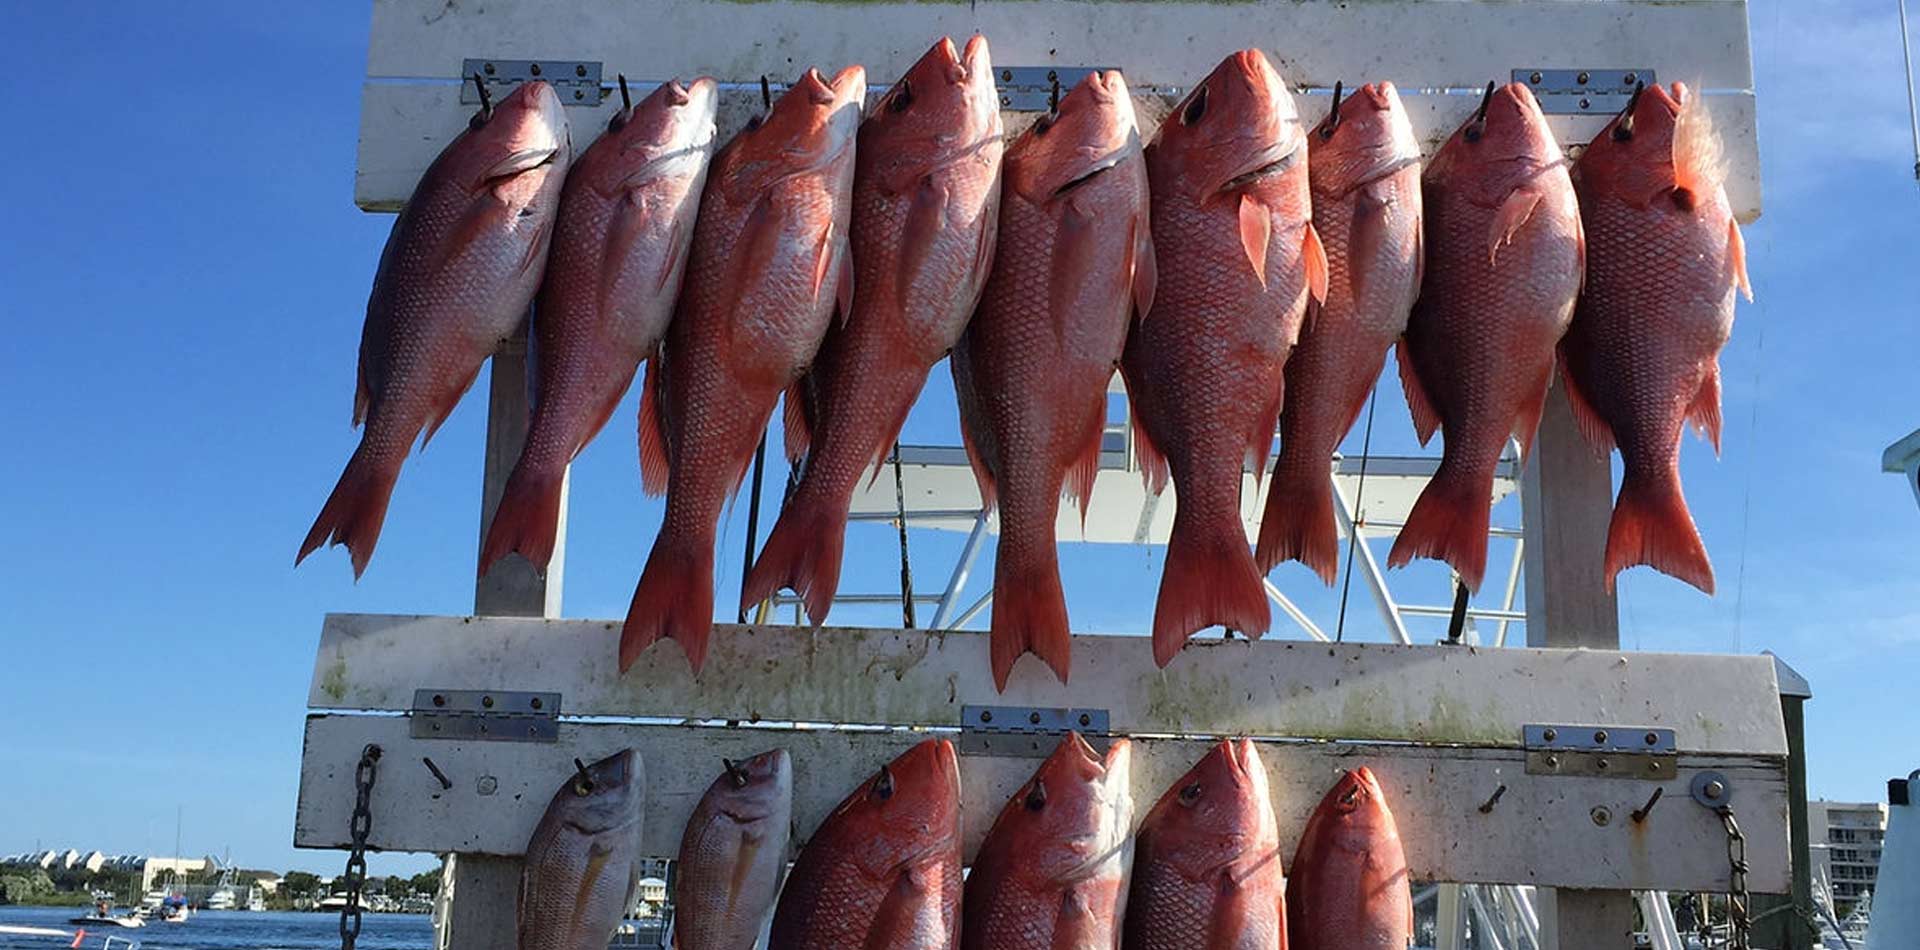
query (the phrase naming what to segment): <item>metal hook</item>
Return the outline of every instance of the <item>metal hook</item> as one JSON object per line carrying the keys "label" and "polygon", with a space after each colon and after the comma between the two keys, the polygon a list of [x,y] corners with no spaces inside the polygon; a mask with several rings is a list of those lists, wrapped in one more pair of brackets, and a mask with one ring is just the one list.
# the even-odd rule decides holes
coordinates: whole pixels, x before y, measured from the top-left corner
{"label": "metal hook", "polygon": [[1050,113],[1057,113],[1060,99],[1060,86],[1057,71],[1050,75],[1051,85],[1049,101],[1049,109]]}
{"label": "metal hook", "polygon": [[1343,99],[1343,86],[1341,81],[1337,80],[1333,92],[1333,99],[1331,108],[1321,131],[1322,140],[1330,139],[1340,121],[1340,109]]}
{"label": "metal hook", "polygon": [[738,763],[723,757],[722,762],[728,776],[735,788],[745,788],[749,783],[749,775]]}
{"label": "metal hook", "polygon": [[1484,122],[1490,105],[1491,99],[1497,84],[1493,81],[1489,81],[1486,86],[1483,98],[1474,115],[1474,122]]}
{"label": "metal hook", "polygon": [[582,789],[586,792],[591,792],[595,786],[593,779],[586,765],[578,757],[573,760],[577,773],[576,779]]}
{"label": "metal hook", "polygon": [[1479,812],[1483,814],[1489,814],[1500,800],[1506,792],[1508,787],[1504,784],[1500,784],[1487,801],[1478,807]]}
{"label": "metal hook", "polygon": [[1631,812],[1631,818],[1636,823],[1643,823],[1664,794],[1664,787],[1657,786],[1648,800],[1642,807]]}
{"label": "metal hook", "polygon": [[628,85],[624,74],[617,74],[617,78],[623,102],[623,109],[630,111],[632,107]]}
{"label": "metal hook", "polygon": [[1615,141],[1624,141],[1629,139],[1633,136],[1634,116],[1634,111],[1638,101],[1645,88],[1644,81],[1636,82],[1636,88],[1622,112],[1620,120],[1616,125],[1612,136]]}
{"label": "metal hook", "polygon": [[425,766],[440,784],[444,790],[451,790],[454,784],[431,759],[423,756],[422,760]]}
{"label": "metal hook", "polygon": [[480,115],[484,119],[491,119],[493,108],[490,93],[481,74],[477,72],[471,75],[481,101]]}
{"label": "metal hook", "polygon": [[767,76],[764,73],[760,78],[760,83],[763,101],[763,108],[771,110],[772,102],[770,88],[770,84]]}

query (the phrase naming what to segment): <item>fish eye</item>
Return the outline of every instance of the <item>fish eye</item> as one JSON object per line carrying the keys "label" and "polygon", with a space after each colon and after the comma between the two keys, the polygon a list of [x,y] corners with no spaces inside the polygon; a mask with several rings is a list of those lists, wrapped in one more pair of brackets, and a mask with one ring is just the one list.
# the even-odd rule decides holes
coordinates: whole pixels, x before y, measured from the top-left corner
{"label": "fish eye", "polygon": [[608,123],[607,130],[609,133],[618,131],[626,125],[630,121],[632,114],[630,110],[623,110],[615,113]]}
{"label": "fish eye", "polygon": [[594,790],[594,786],[591,781],[584,779],[576,779],[571,785],[573,793],[578,797],[586,797],[592,794]]}
{"label": "fish eye", "polygon": [[478,130],[486,124],[487,120],[487,116],[483,113],[476,113],[469,119],[469,130]]}
{"label": "fish eye", "polygon": [[1182,125],[1190,126],[1200,121],[1205,115],[1207,111],[1209,87],[1202,85],[1196,92],[1182,113],[1181,118]]}
{"label": "fish eye", "polygon": [[1043,783],[1036,779],[1024,802],[1026,809],[1035,812],[1041,811],[1046,803],[1046,795]]}
{"label": "fish eye", "polygon": [[1179,799],[1182,804],[1191,805],[1197,802],[1201,796],[1202,787],[1200,782],[1196,781],[1187,785],[1180,790]]}
{"label": "fish eye", "polygon": [[1050,113],[1038,119],[1033,127],[1033,131],[1035,135],[1045,135],[1055,123],[1055,115]]}
{"label": "fish eye", "polygon": [[889,113],[901,113],[910,108],[913,102],[913,94],[909,80],[903,78],[899,82],[887,106]]}
{"label": "fish eye", "polygon": [[1614,142],[1627,142],[1633,138],[1633,132],[1630,125],[1620,124],[1614,128],[1611,137]]}
{"label": "fish eye", "polygon": [[891,798],[895,790],[894,780],[889,769],[883,765],[874,781],[871,792],[874,797],[883,801]]}

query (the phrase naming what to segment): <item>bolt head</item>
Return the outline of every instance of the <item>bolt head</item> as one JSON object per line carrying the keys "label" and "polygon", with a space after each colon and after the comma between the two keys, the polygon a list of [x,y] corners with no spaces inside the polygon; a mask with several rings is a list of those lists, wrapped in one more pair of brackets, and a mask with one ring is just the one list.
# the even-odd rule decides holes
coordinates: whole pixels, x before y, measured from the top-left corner
{"label": "bolt head", "polygon": [[1545,764],[1550,768],[1557,769],[1560,764],[1560,758],[1556,755],[1550,754],[1545,757]]}
{"label": "bolt head", "polygon": [[1609,735],[1606,730],[1596,730],[1593,736],[1595,744],[1604,744],[1608,741]]}
{"label": "bolt head", "polygon": [[535,710],[539,710],[543,708],[543,700],[539,697],[533,697],[530,701],[531,708]]}
{"label": "bolt head", "polygon": [[575,70],[576,76],[583,78],[588,74],[584,65],[576,65]]}
{"label": "bolt head", "polygon": [[1595,760],[1595,766],[1597,770],[1604,771],[1610,769],[1610,763],[1608,759],[1602,757]]}
{"label": "bolt head", "polygon": [[1577,83],[1584,85],[1588,83],[1590,79],[1588,72],[1580,72],[1576,78]]}
{"label": "bolt head", "polygon": [[444,695],[437,694],[432,697],[433,705],[437,707],[444,707],[447,701]]}
{"label": "bolt head", "polygon": [[986,723],[992,722],[993,718],[992,712],[989,710],[982,710],[979,717],[981,722]]}
{"label": "bolt head", "polygon": [[1537,85],[1543,81],[1543,76],[1541,72],[1535,70],[1529,77],[1529,83]]}
{"label": "bolt head", "polygon": [[1644,739],[1645,743],[1650,746],[1657,745],[1659,741],[1659,737],[1657,733],[1651,731],[1645,734]]}
{"label": "bolt head", "polygon": [[537,77],[541,75],[542,71],[538,62],[530,65],[530,74]]}
{"label": "bolt head", "polygon": [[494,705],[494,699],[489,695],[487,696],[483,696],[481,703],[484,708],[492,708]]}
{"label": "bolt head", "polygon": [[483,796],[490,796],[496,793],[498,786],[498,780],[494,776],[488,775],[484,775],[478,778],[476,791]]}
{"label": "bolt head", "polygon": [[1079,724],[1083,727],[1090,726],[1090,714],[1082,713],[1078,718]]}
{"label": "bolt head", "polygon": [[1624,85],[1631,87],[1637,82],[1637,73],[1629,72],[1624,75],[1623,80]]}
{"label": "bolt head", "polygon": [[1612,818],[1611,811],[1605,806],[1595,806],[1590,813],[1590,817],[1595,825],[1603,827],[1609,824]]}
{"label": "bolt head", "polygon": [[1543,738],[1549,742],[1557,741],[1557,729],[1549,728],[1543,731]]}
{"label": "bolt head", "polygon": [[1724,795],[1726,790],[1724,784],[1717,780],[1707,782],[1703,789],[1704,794],[1711,799],[1720,799]]}
{"label": "bolt head", "polygon": [[1028,719],[1029,723],[1036,725],[1040,723],[1041,717],[1037,710],[1029,714]]}

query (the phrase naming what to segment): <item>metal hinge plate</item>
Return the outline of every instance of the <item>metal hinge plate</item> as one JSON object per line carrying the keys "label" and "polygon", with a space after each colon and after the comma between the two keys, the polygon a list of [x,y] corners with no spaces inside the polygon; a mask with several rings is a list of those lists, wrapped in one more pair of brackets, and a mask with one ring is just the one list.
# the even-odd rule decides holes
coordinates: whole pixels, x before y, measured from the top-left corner
{"label": "metal hinge plate", "polygon": [[1675,732],[1671,729],[1617,725],[1530,724],[1523,726],[1522,740],[1526,755],[1526,773],[1532,775],[1553,775],[1650,780],[1667,780],[1677,777],[1677,749]]}
{"label": "metal hinge plate", "polygon": [[554,743],[558,740],[558,717],[562,698],[559,692],[543,692],[416,689],[410,717],[410,734],[413,738]]}
{"label": "metal hinge plate", "polygon": [[1043,758],[1052,753],[1060,737],[1071,731],[1078,731],[1095,749],[1104,753],[1107,743],[1105,736],[1109,727],[1109,712],[1103,709],[1078,709],[1050,707],[963,705],[958,752],[967,755],[990,755]]}
{"label": "metal hinge plate", "polygon": [[1621,111],[1625,107],[1638,83],[1657,84],[1656,70],[1645,68],[1605,69],[1557,69],[1521,68],[1512,70],[1511,81],[1528,84],[1546,114],[1609,114]]}
{"label": "metal hinge plate", "polygon": [[496,103],[518,85],[533,79],[544,79],[554,87],[564,105],[598,107],[602,98],[602,63],[597,61],[552,60],[519,60],[470,58],[463,60],[461,104],[480,105],[479,93],[472,83],[472,77],[479,73]]}
{"label": "metal hinge plate", "polygon": [[996,82],[1003,109],[1028,112],[1045,112],[1050,110],[1056,85],[1062,97],[1087,75],[1116,68],[1107,67],[1024,66],[996,66]]}

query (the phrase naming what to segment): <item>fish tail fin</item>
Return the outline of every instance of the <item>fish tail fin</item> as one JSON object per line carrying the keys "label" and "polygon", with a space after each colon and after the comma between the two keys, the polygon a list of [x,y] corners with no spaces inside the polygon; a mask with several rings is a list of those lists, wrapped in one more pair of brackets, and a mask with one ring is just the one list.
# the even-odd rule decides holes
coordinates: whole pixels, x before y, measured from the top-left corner
{"label": "fish tail fin", "polygon": [[1639,473],[1629,470],[1623,479],[1609,528],[1604,569],[1609,590],[1613,590],[1617,574],[1627,567],[1644,564],[1683,581],[1711,595],[1715,588],[1713,571],[1702,540],[1690,514],[1675,471]]}
{"label": "fish tail fin", "polygon": [[703,665],[712,624],[714,589],[713,549],[710,539],[692,539],[665,527],[655,543],[632,600],[622,631],[619,649],[619,669],[623,673],[630,669],[643,651],[659,639],[670,638],[679,641],[696,675]]}
{"label": "fish tail fin", "polygon": [[1155,664],[1164,668],[1181,649],[1189,636],[1217,623],[1256,639],[1268,630],[1271,618],[1263,585],[1237,518],[1228,523],[1225,519],[1184,518],[1177,510],[1157,599],[1152,633]]}
{"label": "fish tail fin", "polygon": [[483,576],[497,561],[517,551],[543,573],[551,560],[556,544],[565,477],[564,469],[557,473],[544,466],[531,464],[524,456],[510,475],[490,524],[478,563],[478,572]]}
{"label": "fish tail fin", "polygon": [[1277,468],[1266,500],[1255,559],[1256,567],[1263,573],[1288,560],[1299,560],[1330,586],[1334,583],[1339,557],[1332,491],[1327,479],[1308,471],[1294,471],[1290,465]]}
{"label": "fish tail fin", "polygon": [[296,565],[324,544],[345,545],[348,549],[356,580],[363,574],[377,543],[399,472],[398,460],[375,459],[363,443],[352,456],[302,544],[295,561]]}
{"label": "fish tail fin", "polygon": [[1001,560],[997,563],[991,619],[990,644],[992,670],[997,690],[1003,691],[1015,662],[1028,651],[1042,659],[1063,684],[1068,680],[1071,647],[1067,609],[1056,558],[1050,543],[1044,556],[1019,561]]}
{"label": "fish tail fin", "polygon": [[1476,590],[1484,574],[1491,503],[1490,475],[1468,472],[1444,458],[1441,466],[1418,497],[1387,558],[1390,566],[1401,567],[1417,557],[1441,560],[1452,566],[1468,590]]}
{"label": "fish tail fin", "polygon": [[743,589],[741,604],[743,609],[767,599],[782,588],[792,589],[803,598],[809,620],[817,627],[826,619],[838,584],[848,518],[847,507],[805,492],[797,494],[782,512],[753,565]]}

